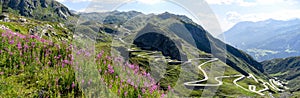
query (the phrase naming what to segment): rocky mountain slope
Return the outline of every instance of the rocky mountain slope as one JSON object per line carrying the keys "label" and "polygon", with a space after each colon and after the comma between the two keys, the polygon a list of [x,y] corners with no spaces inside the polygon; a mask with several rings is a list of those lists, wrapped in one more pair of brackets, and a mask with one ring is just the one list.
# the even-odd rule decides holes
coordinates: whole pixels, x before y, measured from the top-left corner
{"label": "rocky mountain slope", "polygon": [[8,12],[6,12],[8,21],[2,21],[2,19],[0,23],[2,27],[3,26],[7,27],[13,31],[13,32],[17,32],[22,34],[26,34],[38,36],[42,38],[49,39],[54,40],[52,41],[72,40],[71,25],[72,27],[71,19],[76,20],[76,17],[72,17],[75,16],[71,13],[70,13],[69,9],[62,4],[54,0],[6,0],[6,5],[5,5],[4,0],[0,0],[0,9],[3,6],[7,6],[8,10]]}
{"label": "rocky mountain slope", "polygon": [[[69,16],[70,17],[75,15],[69,11],[69,9],[62,4],[54,0],[8,0],[8,5],[10,13],[19,14],[26,17],[29,17],[40,20],[52,21],[60,21],[67,20]],[[0,2],[2,6],[2,4],[4,1],[5,0],[1,0]]]}
{"label": "rocky mountain slope", "polygon": [[299,19],[295,19],[287,21],[283,21],[270,19],[269,20],[257,22],[242,22],[237,24],[232,28],[224,33],[224,36],[227,42],[234,46],[239,48],[245,51],[255,58],[255,59],[260,61],[273,59],[276,58],[282,58],[294,56],[298,56],[300,55],[300,51],[298,47],[300,44],[300,21]]}

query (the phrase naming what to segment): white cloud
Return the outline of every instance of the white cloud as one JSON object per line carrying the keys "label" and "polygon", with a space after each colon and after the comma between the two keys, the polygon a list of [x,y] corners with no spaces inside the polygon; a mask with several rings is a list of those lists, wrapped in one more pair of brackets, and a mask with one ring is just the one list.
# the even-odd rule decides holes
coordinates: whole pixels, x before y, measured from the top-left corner
{"label": "white cloud", "polygon": [[135,2],[149,5],[158,4],[162,2],[164,0],[80,0],[82,1],[79,0],[75,1],[72,2],[89,2],[91,3],[85,8],[82,8],[76,11],[81,12],[105,12],[109,11],[113,9],[117,6],[120,6],[120,4],[124,4],[130,2]]}
{"label": "white cloud", "polygon": [[255,2],[246,2],[243,0],[206,0],[208,4],[217,5],[229,5],[236,4],[240,6],[252,6],[256,5]]}
{"label": "white cloud", "polygon": [[300,18],[300,9],[298,10],[281,10],[273,12],[267,13],[258,13],[248,14],[244,14],[242,15],[236,12],[228,12],[227,20],[231,22],[246,21],[260,21],[269,19],[273,18],[271,19],[282,20],[287,20],[296,18]]}
{"label": "white cloud", "polygon": [[89,2],[93,0],[57,0],[55,1],[62,2],[71,2],[75,3],[82,2]]}
{"label": "white cloud", "polygon": [[80,12],[86,12],[84,13],[93,12],[106,12],[110,10],[106,10],[105,11],[104,6],[98,5],[90,5],[90,7],[84,8],[77,11]]}
{"label": "white cloud", "polygon": [[220,5],[225,4],[231,4],[236,0],[207,0],[205,1],[209,4],[216,4]]}
{"label": "white cloud", "polygon": [[146,4],[157,4],[162,2],[164,0],[136,0],[139,2]]}
{"label": "white cloud", "polygon": [[285,4],[294,5],[299,4],[299,1],[295,0],[254,0],[251,2],[247,2],[243,0],[206,0],[207,3],[211,5],[232,5],[245,6],[249,6],[264,5],[268,5],[281,4]]}
{"label": "white cloud", "polygon": [[242,17],[239,13],[231,11],[232,12],[227,12],[226,15],[226,19],[227,21],[235,23],[241,21],[241,17]]}
{"label": "white cloud", "polygon": [[117,3],[124,2],[135,1],[140,2],[146,4],[157,4],[165,0],[56,0],[59,2],[70,2],[75,3],[86,2],[90,2],[105,3]]}
{"label": "white cloud", "polygon": [[256,3],[260,5],[270,5],[279,4],[283,4],[294,5],[298,3],[298,1],[296,0],[256,0]]}

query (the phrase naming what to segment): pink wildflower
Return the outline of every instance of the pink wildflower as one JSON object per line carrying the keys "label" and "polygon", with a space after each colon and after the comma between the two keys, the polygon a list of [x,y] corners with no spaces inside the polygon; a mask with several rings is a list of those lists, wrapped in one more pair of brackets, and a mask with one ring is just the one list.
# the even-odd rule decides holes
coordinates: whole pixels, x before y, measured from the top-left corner
{"label": "pink wildflower", "polygon": [[12,39],[13,40],[9,41],[9,44],[14,44],[14,40]]}
{"label": "pink wildflower", "polygon": [[103,53],[102,52],[98,54],[97,57],[98,58],[100,59],[102,57]]}
{"label": "pink wildflower", "polygon": [[22,46],[20,42],[17,44],[17,47],[19,50],[22,49]]}
{"label": "pink wildflower", "polygon": [[124,96],[127,96],[128,92],[126,92],[128,91],[124,92]]}
{"label": "pink wildflower", "polygon": [[121,92],[119,88],[118,90],[118,95],[120,95],[120,91]]}
{"label": "pink wildflower", "polygon": [[67,60],[63,60],[63,63],[68,64],[69,64],[71,63]]}
{"label": "pink wildflower", "polygon": [[171,86],[169,84],[168,86],[168,90],[171,90]]}
{"label": "pink wildflower", "polygon": [[81,84],[84,84],[85,80],[83,78],[81,82],[83,83]]}
{"label": "pink wildflower", "polygon": [[114,72],[114,71],[113,67],[109,64],[108,65],[108,72],[111,74],[115,73]]}
{"label": "pink wildflower", "polygon": [[32,47],[35,47],[36,42],[35,44],[35,42],[31,42]]}
{"label": "pink wildflower", "polygon": [[62,62],[62,68],[66,67],[65,66],[64,62],[63,64]]}
{"label": "pink wildflower", "polygon": [[146,91],[146,89],[144,87],[142,90],[142,93],[145,93]]}
{"label": "pink wildflower", "polygon": [[165,96],[164,92],[161,96],[161,98],[164,98]]}
{"label": "pink wildflower", "polygon": [[75,84],[76,83],[72,82],[72,86],[70,87],[75,88]]}
{"label": "pink wildflower", "polygon": [[25,49],[29,49],[29,47],[26,43],[24,46]]}
{"label": "pink wildflower", "polygon": [[131,79],[129,79],[128,78],[127,83],[131,83]]}
{"label": "pink wildflower", "polygon": [[92,82],[91,78],[88,82],[88,84],[89,86]]}

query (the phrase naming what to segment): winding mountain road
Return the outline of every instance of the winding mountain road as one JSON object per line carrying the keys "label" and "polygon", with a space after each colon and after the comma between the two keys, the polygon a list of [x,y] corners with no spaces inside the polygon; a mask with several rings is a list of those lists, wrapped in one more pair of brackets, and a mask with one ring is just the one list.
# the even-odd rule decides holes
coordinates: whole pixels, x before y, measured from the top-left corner
{"label": "winding mountain road", "polygon": [[[269,90],[269,86],[274,89],[280,91],[285,91],[276,87],[273,82],[275,82],[275,80],[273,79],[269,79],[269,81],[270,83],[264,81],[260,79],[261,80],[257,80],[252,74],[249,74],[248,78],[253,78],[257,83],[262,82],[265,88],[261,90],[256,91],[257,87],[254,85],[248,85],[249,89],[245,88],[237,83],[239,81],[240,81],[246,77],[245,75],[240,75],[224,76],[220,76],[213,78],[219,83],[213,84],[202,84],[200,83],[208,80],[208,76],[206,72],[202,68],[202,66],[207,64],[210,63],[219,61],[219,59],[217,58],[198,58],[194,59],[188,59],[190,60],[183,62],[185,61],[176,61],[168,59],[167,58],[167,62],[173,62],[186,64],[188,63],[192,63],[192,61],[199,60],[209,60],[199,65],[198,68],[204,75],[204,79],[195,81],[187,82],[184,83],[184,85],[189,86],[200,87],[204,87],[208,86],[212,87],[213,86],[220,86],[224,83],[219,79],[225,78],[236,78],[235,81],[234,79],[233,84],[242,89],[246,91],[252,92],[258,94],[262,96],[266,95],[261,92],[263,92]],[[136,56],[142,57],[146,57],[146,55],[148,55],[156,53],[157,52],[152,52],[150,53],[140,54]],[[159,56],[149,56],[155,58],[154,61],[162,60],[161,59],[161,57]],[[122,38],[118,38],[122,43],[127,44]],[[133,51],[137,52],[136,50],[128,49],[128,51]],[[237,79],[236,77],[238,77]]]}
{"label": "winding mountain road", "polygon": [[219,82],[218,84],[198,84],[200,83],[208,80],[208,78],[207,74],[202,68],[203,65],[210,63],[215,62],[219,60],[218,58],[199,58],[191,60],[185,63],[189,63],[194,60],[209,60],[199,65],[198,68],[204,75],[204,79],[195,81],[189,82],[184,83],[184,85],[189,86],[199,87],[212,86],[219,86],[223,84],[223,82],[218,79],[225,78],[230,78],[239,77],[234,80],[233,83],[240,88],[244,89],[243,90],[251,92],[264,96],[265,94],[261,93],[268,90],[269,90],[269,86],[274,89],[278,91],[284,91],[284,90],[277,88],[274,83],[277,82],[273,79],[269,79],[269,81],[270,83],[264,81],[260,79],[261,80],[257,80],[252,74],[249,74],[248,78],[253,78],[257,83],[262,82],[265,88],[261,90],[256,91],[257,87],[254,85],[248,85],[249,87],[248,89],[243,87],[236,82],[240,81],[246,77],[245,75],[241,75],[225,76],[221,76],[215,77],[215,80]]}

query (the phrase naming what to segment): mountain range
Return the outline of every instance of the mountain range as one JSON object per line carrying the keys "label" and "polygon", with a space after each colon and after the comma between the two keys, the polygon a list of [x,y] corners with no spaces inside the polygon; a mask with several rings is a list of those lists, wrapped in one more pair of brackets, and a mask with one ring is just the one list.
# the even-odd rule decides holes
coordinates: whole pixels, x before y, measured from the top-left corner
{"label": "mountain range", "polygon": [[[196,24],[189,18],[183,15],[178,15],[166,12],[159,14],[145,14],[136,11],[120,12],[120,11],[84,13],[73,14],[68,8],[58,2],[51,0],[9,0],[8,6],[11,13],[15,15],[21,15],[12,17],[13,18],[18,17],[10,23],[3,23],[4,25],[15,29],[15,31],[26,32],[33,28],[31,24],[38,25],[44,25],[52,30],[39,35],[64,36],[57,38],[61,40],[73,40],[80,37],[88,37],[95,40],[100,47],[104,46],[104,49],[109,49],[118,51],[123,57],[129,57],[130,63],[136,63],[141,66],[146,67],[153,66],[151,60],[158,61],[162,60],[157,58],[169,59],[170,61],[167,63],[166,74],[162,76],[161,85],[163,89],[168,89],[168,85],[173,84],[180,83],[179,89],[176,93],[191,97],[197,97],[201,96],[202,91],[193,88],[190,95],[185,95],[187,88],[182,85],[185,82],[203,79],[206,73],[199,72],[199,65],[203,65],[208,66],[204,70],[211,73],[210,79],[207,83],[219,81],[209,67],[213,68],[216,66],[225,69],[224,73],[218,71],[217,74],[228,75],[229,79],[224,79],[220,88],[216,91],[217,96],[230,97],[242,97],[246,96],[261,97],[251,90],[248,91],[241,88],[242,87],[249,89],[254,86],[263,90],[266,82],[258,82],[256,78],[262,81],[272,80],[273,76],[279,77],[291,82],[288,87],[296,87],[292,89],[297,92],[296,82],[291,80],[297,80],[298,73],[288,76],[282,74],[278,75],[278,73],[287,73],[286,71],[298,64],[297,58],[281,59],[267,61],[260,63],[242,50],[249,48],[243,43],[235,45],[238,41],[256,43],[273,38],[278,38],[270,41],[270,45],[273,46],[279,45],[275,42],[283,36],[285,40],[296,39],[295,35],[281,36],[289,31],[295,31],[299,29],[291,29],[292,26],[297,27],[298,22],[291,21],[288,23],[282,24],[283,21],[270,20],[261,22],[253,27],[251,32],[266,31],[271,31],[259,35],[259,40],[250,40],[252,38],[242,37],[227,44],[214,37],[200,25]],[[250,26],[257,23],[251,22],[243,22],[238,24],[227,32],[236,32],[232,34],[225,32],[231,36],[239,35],[244,37],[243,31],[249,30]],[[198,58],[205,58],[215,60],[210,63],[204,60],[195,61],[196,64],[184,65],[185,63]],[[18,18],[24,18],[29,20],[26,27],[19,26]],[[279,34],[276,33],[273,37],[263,38],[262,35],[273,35],[274,28],[281,28],[275,30],[282,32]],[[296,47],[295,43],[288,46],[288,52],[294,53]],[[264,92],[266,94],[270,92],[274,94],[279,94],[277,89],[269,89]],[[164,70],[157,67],[166,62],[154,65],[156,71]],[[70,23],[64,21],[72,21],[79,24],[70,25]],[[240,50],[232,46],[240,46],[245,46]],[[292,67],[281,68],[284,63]],[[262,47],[271,47],[268,45],[262,45],[260,49],[266,49]],[[240,74],[242,77],[237,79],[233,78]],[[152,56],[158,52],[161,56]],[[66,31],[72,31],[73,38],[70,38],[72,34]],[[184,78],[180,80],[180,73]],[[136,55],[132,51],[138,52]],[[145,58],[140,58],[146,54]],[[269,97],[274,95],[265,95]],[[236,85],[243,85],[240,87]],[[256,59],[258,57],[254,55]],[[67,28],[70,30],[65,30]],[[217,60],[213,58],[218,58]]]}
{"label": "mountain range", "polygon": [[[188,17],[181,15],[177,15],[169,13],[168,12],[156,15],[152,14],[147,15],[139,12],[134,11],[124,12],[112,11],[114,12],[100,13],[83,13],[79,15],[86,18],[83,18],[88,20],[86,21],[96,21],[100,23],[117,25],[115,24],[123,24],[122,26],[127,29],[132,31],[136,31],[138,32],[150,24],[154,28],[153,26],[162,27],[166,28],[180,38],[185,40],[183,41],[190,42],[186,44],[194,44],[194,47],[198,49],[207,53],[213,53],[211,52],[220,53],[228,53],[223,55],[214,55],[217,57],[222,58],[226,55],[228,57],[222,60],[245,75],[249,72],[255,71],[253,72],[263,74],[263,69],[261,64],[253,59],[252,57],[241,51],[231,46],[226,44],[219,40],[215,38],[209,33],[201,26],[191,21]],[[186,31],[178,29],[179,28],[186,29]],[[184,33],[189,33],[190,36],[185,35]],[[194,41],[190,40],[194,38]],[[133,18],[135,19],[130,19]]]}
{"label": "mountain range", "polygon": [[245,51],[255,58],[256,60],[261,61],[268,60],[276,58],[283,58],[295,56],[299,56],[300,54],[299,46],[300,44],[300,19],[294,19],[286,21],[270,19],[268,20],[256,22],[242,22],[238,23],[228,31],[224,32],[223,36],[225,37],[226,42]]}

